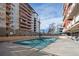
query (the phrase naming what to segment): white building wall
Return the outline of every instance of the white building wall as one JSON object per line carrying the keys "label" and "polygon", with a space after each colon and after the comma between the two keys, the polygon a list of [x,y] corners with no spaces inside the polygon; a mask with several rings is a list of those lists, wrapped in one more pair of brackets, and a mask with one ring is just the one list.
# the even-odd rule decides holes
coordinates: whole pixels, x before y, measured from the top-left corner
{"label": "white building wall", "polygon": [[5,9],[6,5],[5,3],[0,3],[0,28],[5,28],[6,26],[6,7]]}
{"label": "white building wall", "polygon": [[33,33],[34,31],[34,13],[32,13],[32,23],[31,27],[33,27],[31,29]]}
{"label": "white building wall", "polygon": [[[11,22],[13,22],[11,23],[11,28],[15,30],[19,29],[19,3],[12,3],[13,5],[11,5],[12,6],[12,9],[11,12],[13,13],[11,15],[13,17],[11,18]],[[14,6],[13,6],[14,5]]]}
{"label": "white building wall", "polygon": [[39,21],[36,21],[36,32],[40,33],[39,32],[39,25],[40,27]]}
{"label": "white building wall", "polygon": [[36,32],[39,32],[39,21],[38,23],[39,19],[38,21],[38,15],[35,13],[33,13],[32,16],[32,32],[34,32],[34,18],[36,18]]}

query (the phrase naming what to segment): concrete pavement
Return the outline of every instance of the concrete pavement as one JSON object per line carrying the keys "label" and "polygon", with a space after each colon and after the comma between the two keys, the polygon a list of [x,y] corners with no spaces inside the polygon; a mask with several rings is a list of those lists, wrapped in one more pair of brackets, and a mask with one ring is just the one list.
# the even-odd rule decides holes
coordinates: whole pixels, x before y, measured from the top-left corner
{"label": "concrete pavement", "polygon": [[61,37],[59,38],[63,38],[56,41],[56,42],[51,44],[45,48],[40,51],[43,51],[55,54],[61,56],[79,56],[79,43],[76,41],[72,41],[74,40],[69,39],[69,37]]}

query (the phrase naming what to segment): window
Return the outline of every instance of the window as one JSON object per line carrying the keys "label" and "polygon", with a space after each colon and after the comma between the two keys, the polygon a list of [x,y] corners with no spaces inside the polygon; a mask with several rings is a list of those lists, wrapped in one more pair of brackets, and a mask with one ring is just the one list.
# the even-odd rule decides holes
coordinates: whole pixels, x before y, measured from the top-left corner
{"label": "window", "polygon": [[6,25],[9,25],[9,23],[6,23]]}

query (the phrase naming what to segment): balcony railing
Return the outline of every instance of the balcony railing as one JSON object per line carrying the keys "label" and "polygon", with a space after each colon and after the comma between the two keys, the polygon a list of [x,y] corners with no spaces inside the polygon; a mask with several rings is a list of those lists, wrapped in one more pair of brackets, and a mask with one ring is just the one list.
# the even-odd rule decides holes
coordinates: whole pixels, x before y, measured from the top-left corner
{"label": "balcony railing", "polygon": [[30,21],[32,19],[30,18],[24,14],[22,13],[19,14],[26,19],[28,19]]}
{"label": "balcony railing", "polygon": [[20,25],[20,28],[23,29],[29,30],[32,29],[21,25]]}
{"label": "balcony railing", "polygon": [[28,13],[21,9],[19,10],[24,13],[26,15],[31,18],[31,14]]}
{"label": "balcony railing", "polygon": [[24,28],[20,28],[20,30],[25,31],[32,31]]}
{"label": "balcony railing", "polygon": [[67,30],[71,28],[77,24],[78,22],[79,24],[79,16],[78,16],[72,20],[67,27]]}
{"label": "balcony railing", "polygon": [[21,23],[22,23],[29,26],[32,24],[27,22],[21,21]]}
{"label": "balcony railing", "polygon": [[12,18],[8,15],[6,15],[6,19],[9,20]]}
{"label": "balcony railing", "polygon": [[31,28],[31,25],[28,25],[21,22],[20,25],[21,26],[28,28]]}
{"label": "balcony railing", "polygon": [[22,5],[19,6],[24,10],[29,13],[29,16],[32,12],[27,10],[27,8]]}
{"label": "balcony railing", "polygon": [[25,4],[23,4],[24,7],[28,9],[28,11],[32,12],[30,11],[33,11]]}
{"label": "balcony railing", "polygon": [[33,22],[29,19],[23,18],[25,17],[21,17],[18,19],[22,19],[26,22],[31,22],[29,23]]}

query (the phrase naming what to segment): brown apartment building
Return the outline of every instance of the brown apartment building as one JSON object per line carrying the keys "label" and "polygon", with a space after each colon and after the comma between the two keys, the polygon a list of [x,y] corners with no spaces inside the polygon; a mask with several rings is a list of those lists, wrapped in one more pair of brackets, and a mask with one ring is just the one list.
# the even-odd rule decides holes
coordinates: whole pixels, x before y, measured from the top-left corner
{"label": "brown apartment building", "polygon": [[[36,18],[37,24],[39,23],[38,20],[39,22],[38,17],[38,15],[37,14],[33,8],[27,3],[9,3],[3,4],[5,3],[0,3],[0,35],[25,35],[29,33],[34,32],[35,29],[31,29],[35,27],[33,26],[34,20],[32,19]],[[37,30],[40,28],[36,25],[37,26],[36,30]],[[33,15],[35,15],[36,13],[36,16]]]}
{"label": "brown apartment building", "polygon": [[20,3],[19,6],[19,30],[21,33],[19,34],[26,34],[26,32],[29,32],[27,33],[32,32],[31,25],[32,27],[32,15],[33,11],[32,7],[28,4],[24,3]]}
{"label": "brown apartment building", "polygon": [[64,16],[63,23],[63,28],[64,26],[63,32],[67,33],[71,35],[75,35],[75,34],[79,33],[79,3],[65,3],[64,6],[64,13],[63,11]]}

